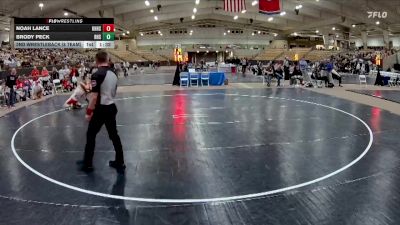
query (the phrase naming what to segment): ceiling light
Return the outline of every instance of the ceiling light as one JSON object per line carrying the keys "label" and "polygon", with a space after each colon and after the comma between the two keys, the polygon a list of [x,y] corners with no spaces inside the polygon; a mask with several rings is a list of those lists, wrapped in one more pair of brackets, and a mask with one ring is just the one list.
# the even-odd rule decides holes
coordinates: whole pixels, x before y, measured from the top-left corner
{"label": "ceiling light", "polygon": [[150,2],[147,0],[145,2],[145,4],[146,6],[150,6]]}
{"label": "ceiling light", "polygon": [[353,29],[355,26],[356,28],[356,24],[352,24]]}
{"label": "ceiling light", "polygon": [[144,35],[141,31],[140,35],[143,36]]}
{"label": "ceiling light", "polygon": [[235,15],[233,19],[236,20],[238,19],[238,15]]}
{"label": "ceiling light", "polygon": [[292,34],[295,36],[299,35],[295,32]]}
{"label": "ceiling light", "polygon": [[124,36],[127,34],[123,33],[121,34]]}
{"label": "ceiling light", "polygon": [[154,9],[150,9],[150,13],[154,13]]}
{"label": "ceiling light", "polygon": [[157,20],[158,20],[158,16],[154,16],[154,19]]}
{"label": "ceiling light", "polygon": [[216,50],[216,54],[217,53],[220,51]]}
{"label": "ceiling light", "polygon": [[246,9],[244,9],[240,12],[242,13],[246,13]]}
{"label": "ceiling light", "polygon": [[196,52],[199,53],[199,51]]}
{"label": "ceiling light", "polygon": [[296,5],[295,8],[296,9],[298,10],[302,8],[303,7],[300,3],[300,5]]}
{"label": "ceiling light", "polygon": [[254,6],[258,4],[258,2],[259,1],[256,0],[252,1],[251,5],[252,3],[252,6]]}
{"label": "ceiling light", "polygon": [[193,30],[190,30],[190,33],[193,33]]}
{"label": "ceiling light", "polygon": [[279,14],[282,16],[286,15],[286,13],[287,12],[283,11]]}
{"label": "ceiling light", "polygon": [[376,25],[379,25],[380,23],[380,21],[376,21]]}
{"label": "ceiling light", "polygon": [[195,0],[195,4],[198,5],[199,5],[200,1],[201,0]]}
{"label": "ceiling light", "polygon": [[319,30],[314,31],[317,33],[319,33]]}
{"label": "ceiling light", "polygon": [[316,0],[316,2],[319,2],[319,0]]}
{"label": "ceiling light", "polygon": [[9,28],[5,28],[6,31],[9,31],[11,29]]}
{"label": "ceiling light", "polygon": [[227,53],[228,53],[228,50],[224,51]]}
{"label": "ceiling light", "polygon": [[209,53],[208,49],[206,52],[207,53]]}
{"label": "ceiling light", "polygon": [[41,8],[45,7],[44,6],[44,4],[43,3],[39,3],[38,7],[39,6]]}
{"label": "ceiling light", "polygon": [[336,38],[339,38],[339,36],[340,35],[336,34]]}
{"label": "ceiling light", "polygon": [[197,8],[193,8],[193,13],[197,13]]}
{"label": "ceiling light", "polygon": [[253,32],[252,35],[253,36],[256,34]]}
{"label": "ceiling light", "polygon": [[336,28],[334,27],[332,27],[332,30],[336,30]]}
{"label": "ceiling light", "polygon": [[258,31],[258,34],[261,34],[261,31]]}
{"label": "ceiling light", "polygon": [[68,16],[69,15],[68,12],[64,12],[64,16]]}
{"label": "ceiling light", "polygon": [[226,32],[224,32],[223,35],[226,35]]}
{"label": "ceiling light", "polygon": [[269,17],[268,20],[269,22],[273,21],[274,18],[273,17]]}
{"label": "ceiling light", "polygon": [[226,32],[230,33],[232,31],[229,30]]}
{"label": "ceiling light", "polygon": [[162,32],[161,34],[160,32],[160,36],[163,36]]}
{"label": "ceiling light", "polygon": [[191,18],[193,21],[195,19],[195,15],[192,15]]}
{"label": "ceiling light", "polygon": [[127,34],[130,34],[130,31],[126,31]]}
{"label": "ceiling light", "polygon": [[277,36],[279,35],[276,33],[274,33],[275,38]]}
{"label": "ceiling light", "polygon": [[192,35],[194,33],[189,33],[189,35]]}

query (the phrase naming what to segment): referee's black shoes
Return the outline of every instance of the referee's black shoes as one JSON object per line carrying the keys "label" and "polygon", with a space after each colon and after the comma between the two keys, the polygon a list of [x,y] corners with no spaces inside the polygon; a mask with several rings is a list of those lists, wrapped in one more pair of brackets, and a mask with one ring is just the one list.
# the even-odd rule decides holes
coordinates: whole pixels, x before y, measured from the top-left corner
{"label": "referee's black shoes", "polygon": [[109,166],[116,169],[118,173],[123,174],[125,171],[126,167],[124,163],[120,163],[116,161],[109,161]]}
{"label": "referee's black shoes", "polygon": [[94,169],[92,165],[88,165],[83,161],[85,160],[80,160],[75,163],[79,166],[80,166],[80,170],[87,173],[93,172]]}

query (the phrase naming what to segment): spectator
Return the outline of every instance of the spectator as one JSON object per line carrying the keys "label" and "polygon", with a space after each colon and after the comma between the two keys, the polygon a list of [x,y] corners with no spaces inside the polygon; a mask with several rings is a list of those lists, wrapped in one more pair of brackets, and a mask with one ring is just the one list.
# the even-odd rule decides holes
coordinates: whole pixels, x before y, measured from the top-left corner
{"label": "spectator", "polygon": [[277,79],[278,83],[277,81],[277,85],[278,87],[282,85],[281,84],[280,82],[283,77],[283,72],[284,74],[282,66],[280,63],[275,63],[273,69],[274,67],[274,75]]}
{"label": "spectator", "polygon": [[304,57],[303,56],[299,62],[299,67],[302,74],[303,79],[304,79],[306,83],[307,81],[307,87],[312,87],[311,80],[311,79],[308,73],[308,64]]}
{"label": "spectator", "polygon": [[56,67],[53,67],[51,73],[51,78],[52,80],[59,79],[59,74]]}
{"label": "spectator", "polygon": [[272,77],[273,79],[274,74],[273,69],[271,65],[272,64],[268,64],[266,68],[264,70],[264,76],[265,82],[266,82],[268,87],[270,87],[271,81]]}
{"label": "spectator", "polygon": [[13,107],[14,107],[15,101],[16,99],[14,87],[16,85],[17,77],[17,73],[15,68],[12,68],[9,75],[7,75],[6,80],[6,86],[8,87],[9,91],[7,104],[8,108]]}
{"label": "spectator", "polygon": [[39,71],[36,66],[34,66],[32,71],[31,72],[31,76],[33,80],[33,81],[37,81],[39,77],[40,72]]}
{"label": "spectator", "polygon": [[296,82],[299,81],[301,85],[302,84],[304,79],[303,78],[303,74],[301,70],[300,71],[300,66],[297,64],[296,64],[293,69],[293,71],[290,77],[290,84],[293,85],[298,85],[300,84]]}

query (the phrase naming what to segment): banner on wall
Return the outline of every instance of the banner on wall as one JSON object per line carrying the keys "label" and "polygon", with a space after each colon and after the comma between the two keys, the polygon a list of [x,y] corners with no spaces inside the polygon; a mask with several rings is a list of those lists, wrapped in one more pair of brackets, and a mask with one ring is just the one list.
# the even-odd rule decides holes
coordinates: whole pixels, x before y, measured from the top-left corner
{"label": "banner on wall", "polygon": [[279,14],[281,11],[281,0],[259,0],[259,12],[265,14]]}
{"label": "banner on wall", "polygon": [[178,47],[177,46],[174,50],[174,60],[177,62],[182,62],[183,60],[182,48]]}
{"label": "banner on wall", "polygon": [[382,66],[382,58],[380,53],[378,53],[375,58],[375,64],[378,66]]}

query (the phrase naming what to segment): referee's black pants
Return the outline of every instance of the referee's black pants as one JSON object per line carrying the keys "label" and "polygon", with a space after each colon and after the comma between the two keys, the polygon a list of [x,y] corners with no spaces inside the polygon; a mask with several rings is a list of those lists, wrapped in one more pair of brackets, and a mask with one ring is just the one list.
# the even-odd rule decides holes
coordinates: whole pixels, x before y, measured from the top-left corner
{"label": "referee's black pants", "polygon": [[120,164],[124,164],[123,150],[120,138],[117,131],[116,122],[116,116],[118,111],[115,103],[110,105],[100,105],[96,106],[89,124],[87,132],[87,140],[85,149],[84,160],[85,165],[92,166],[93,157],[95,148],[96,136],[100,130],[104,123],[105,124],[109,137],[113,144],[116,154],[115,159],[116,163]]}

